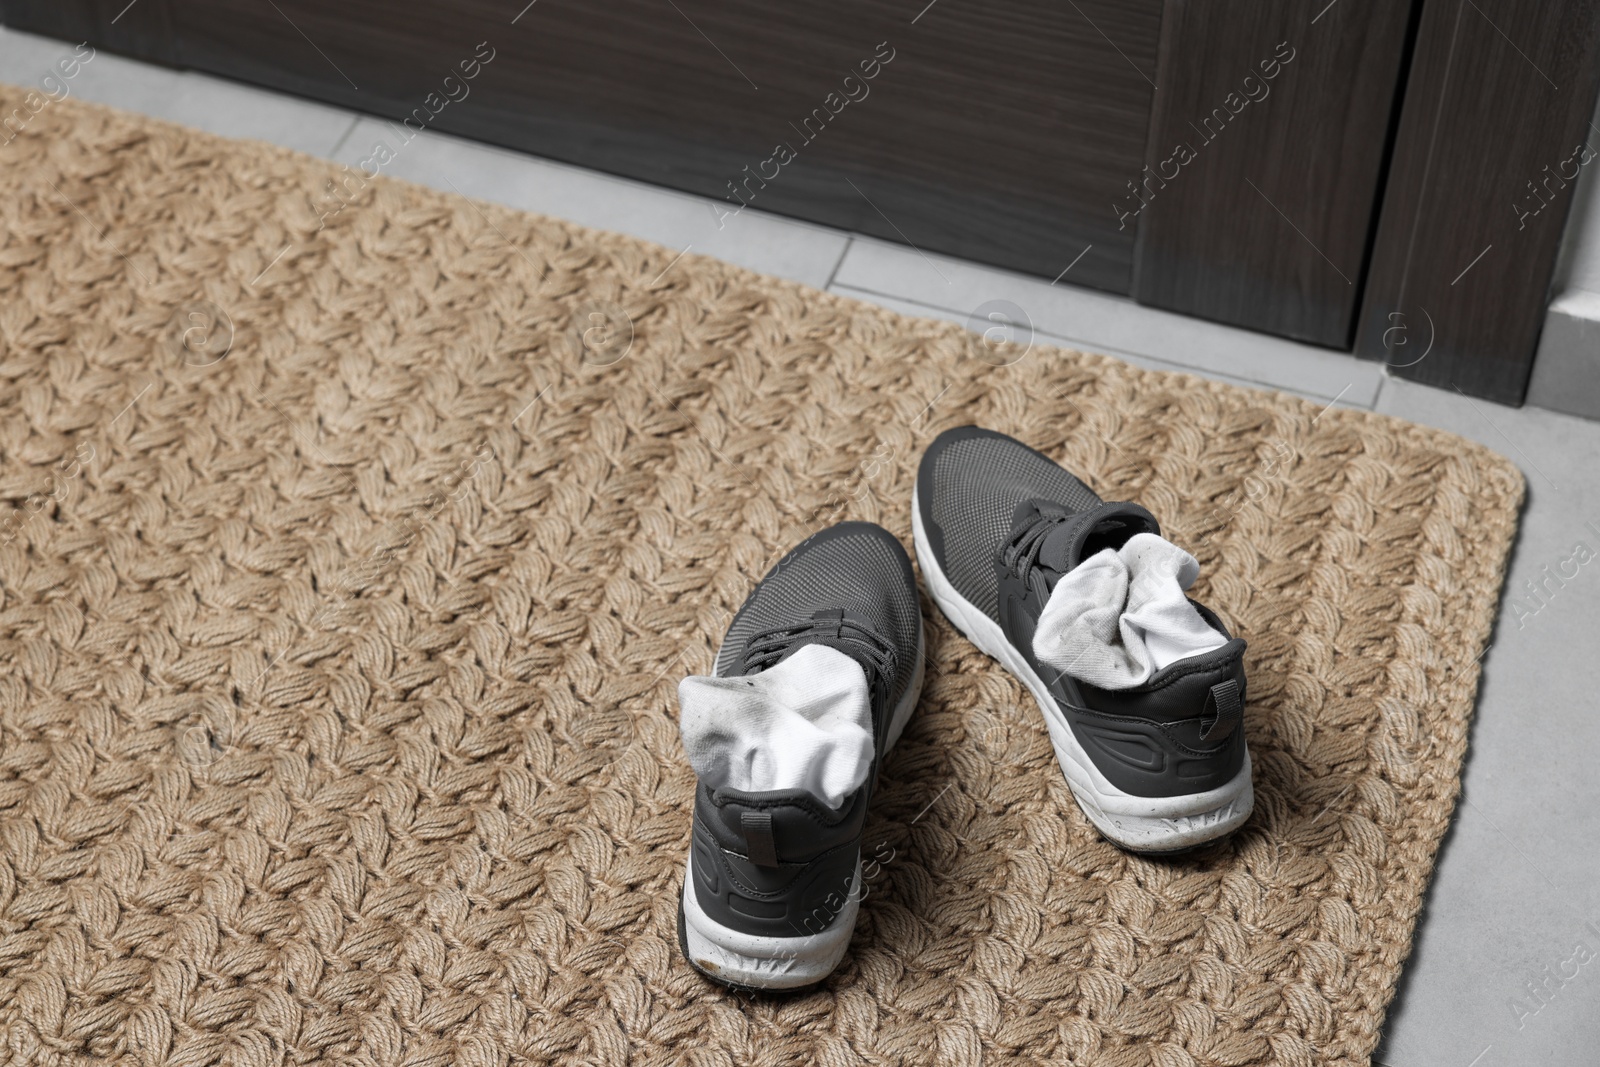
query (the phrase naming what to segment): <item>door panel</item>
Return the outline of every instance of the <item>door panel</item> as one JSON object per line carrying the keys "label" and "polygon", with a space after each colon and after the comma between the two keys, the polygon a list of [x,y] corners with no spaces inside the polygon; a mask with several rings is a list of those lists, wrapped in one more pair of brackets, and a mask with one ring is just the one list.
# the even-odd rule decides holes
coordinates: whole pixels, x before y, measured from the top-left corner
{"label": "door panel", "polygon": [[[97,48],[136,56],[147,61],[174,64],[175,39],[166,0],[139,0],[133,5],[127,0],[0,0],[0,17],[9,26],[75,43],[86,42]],[[143,7],[136,18],[133,12]]]}
{"label": "door panel", "polygon": [[1138,268],[1132,292],[1140,302],[1337,348],[1349,346],[1414,5],[1386,0],[1350,0],[1290,5],[1272,0],[1173,1],[1163,27],[1160,84],[1152,120],[1146,174],[1137,195],[1123,188],[1120,208],[1139,214]]}
{"label": "door panel", "polygon": [[1134,234],[1105,210],[1106,192],[1137,172],[1143,160],[1162,0],[1012,0],[998,7],[939,0],[921,12],[902,2],[774,4],[699,0],[616,0],[605,5],[536,3],[515,19],[504,2],[400,3],[353,0],[336,5],[306,0],[169,0],[182,64],[343,103],[398,120],[440,89],[441,79],[483,42],[495,52],[460,103],[445,106],[430,127],[723,199],[730,213],[742,203],[1053,278],[1092,244],[1071,275],[1079,283],[1126,293],[1131,279]]}
{"label": "door panel", "polygon": [[1600,74],[1600,3],[1595,0],[1428,0],[1421,25],[1375,247],[1374,267],[1356,345],[1360,356],[1387,361],[1395,374],[1511,404],[1521,403],[1530,374],[1560,242],[1579,169],[1599,165],[1600,134],[1589,125]]}

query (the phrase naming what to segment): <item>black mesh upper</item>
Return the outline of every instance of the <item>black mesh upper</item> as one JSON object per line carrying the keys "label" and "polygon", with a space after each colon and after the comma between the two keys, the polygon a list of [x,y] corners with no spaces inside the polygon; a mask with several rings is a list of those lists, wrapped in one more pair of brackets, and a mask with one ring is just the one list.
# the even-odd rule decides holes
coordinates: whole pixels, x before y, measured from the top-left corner
{"label": "black mesh upper", "polygon": [[917,667],[921,609],[910,561],[900,541],[885,528],[866,522],[847,522],[822,530],[797,546],[759,583],[733,619],[713,669],[718,676],[733,673],[751,636],[764,631],[807,623],[817,611],[842,609],[865,617],[879,636],[893,643],[896,649],[896,677],[890,691],[891,706],[905,691]]}
{"label": "black mesh upper", "polygon": [[1017,504],[1028,499],[1046,499],[1075,511],[1089,510],[1102,502],[1092,490],[1051,460],[1009,436],[970,426],[946,431],[930,445],[919,467],[917,493],[923,528],[941,568],[956,590],[976,607],[998,622],[996,554],[1010,531]]}

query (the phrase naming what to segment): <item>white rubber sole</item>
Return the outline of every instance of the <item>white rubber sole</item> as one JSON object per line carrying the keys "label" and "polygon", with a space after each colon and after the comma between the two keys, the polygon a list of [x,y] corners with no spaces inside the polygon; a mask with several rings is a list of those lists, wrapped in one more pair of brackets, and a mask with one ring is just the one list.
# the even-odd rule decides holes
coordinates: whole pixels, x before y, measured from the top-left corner
{"label": "white rubber sole", "polygon": [[1134,851],[1155,853],[1185,850],[1224,837],[1244,823],[1253,809],[1253,790],[1248,750],[1239,774],[1219,789],[1174,797],[1142,798],[1119,789],[1104,777],[1081,745],[1044,682],[1006,637],[1000,626],[958,593],[937,563],[928,545],[914,488],[912,502],[914,547],[929,595],[961,633],[978,648],[1001,663],[1033,693],[1042,713],[1060,766],[1080,808],[1102,835],[1120,846]]}
{"label": "white rubber sole", "polygon": [[754,935],[732,930],[705,914],[691,888],[692,873],[685,877],[682,894],[683,946],[692,965],[707,976],[724,983],[745,988],[776,990],[803,988],[821,981],[836,968],[848,947],[860,906],[861,870],[859,859],[849,890],[837,916],[827,928],[816,934],[787,937]]}
{"label": "white rubber sole", "polygon": [[[819,982],[835,969],[846,951],[857,920],[861,896],[861,867],[859,859],[846,898],[833,921],[818,934],[780,937],[747,934],[727,927],[704,913],[692,888],[692,855],[684,877],[681,895],[683,948],[693,966],[716,981],[744,988],[779,990],[802,988]],[[901,736],[920,697],[925,677],[926,655],[922,620],[918,618],[917,663],[910,684],[892,713],[886,737],[885,756]]]}

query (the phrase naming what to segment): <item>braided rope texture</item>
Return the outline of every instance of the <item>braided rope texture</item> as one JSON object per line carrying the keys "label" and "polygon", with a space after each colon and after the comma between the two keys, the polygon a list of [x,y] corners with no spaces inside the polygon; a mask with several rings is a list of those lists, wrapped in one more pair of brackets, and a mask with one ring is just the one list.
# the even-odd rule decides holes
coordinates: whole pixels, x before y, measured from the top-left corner
{"label": "braided rope texture", "polygon": [[[46,104],[0,153],[0,502],[0,886],[0,1057],[25,1064],[807,1064],[1352,1065],[1369,1063],[1456,795],[1475,689],[1524,486],[1514,466],[1475,444],[1397,420],[1041,347],[978,353],[957,326],[908,318],[674,250],[349,171],[269,146],[236,142],[70,100]],[[680,959],[674,928],[695,784],[677,738],[675,682],[708,669],[730,615],[777,556],[815,529],[847,517],[882,522],[909,543],[909,501],[919,453],[940,430],[972,421],[1019,436],[1079,473],[1103,496],[1142,502],[1203,562],[1198,596],[1250,642],[1248,735],[1255,762],[1256,814],[1232,839],[1178,859],[1141,859],[1100,840],[1070,798],[1032,698],[930,607],[927,695],[886,767],[866,833],[866,897],[849,955],[819,991],[781,998],[714,988]],[[344,183],[348,205],[329,211],[328,182]],[[25,105],[21,90],[2,91],[0,113]]]}

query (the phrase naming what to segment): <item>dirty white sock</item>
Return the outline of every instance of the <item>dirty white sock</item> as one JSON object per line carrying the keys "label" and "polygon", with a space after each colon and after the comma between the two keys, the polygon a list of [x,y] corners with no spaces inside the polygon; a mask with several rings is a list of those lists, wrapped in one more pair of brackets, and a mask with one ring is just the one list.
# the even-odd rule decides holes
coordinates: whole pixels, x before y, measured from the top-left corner
{"label": "dirty white sock", "polygon": [[1201,617],[1184,593],[1198,577],[1199,565],[1192,555],[1155,534],[1143,533],[1131,537],[1119,550],[1103,549],[1068,572],[1056,585],[1042,613],[1033,641],[1036,659],[1077,679],[1103,689],[1124,689],[1144,684],[1157,672],[1176,661],[1221,647],[1227,640]]}
{"label": "dirty white sock", "polygon": [[829,646],[808,644],[773,668],[745,677],[690,676],[679,682],[680,725],[683,744],[696,774],[714,788],[728,787],[745,792],[804,789],[833,809],[866,781],[874,752],[869,688],[864,670],[855,659]]}

